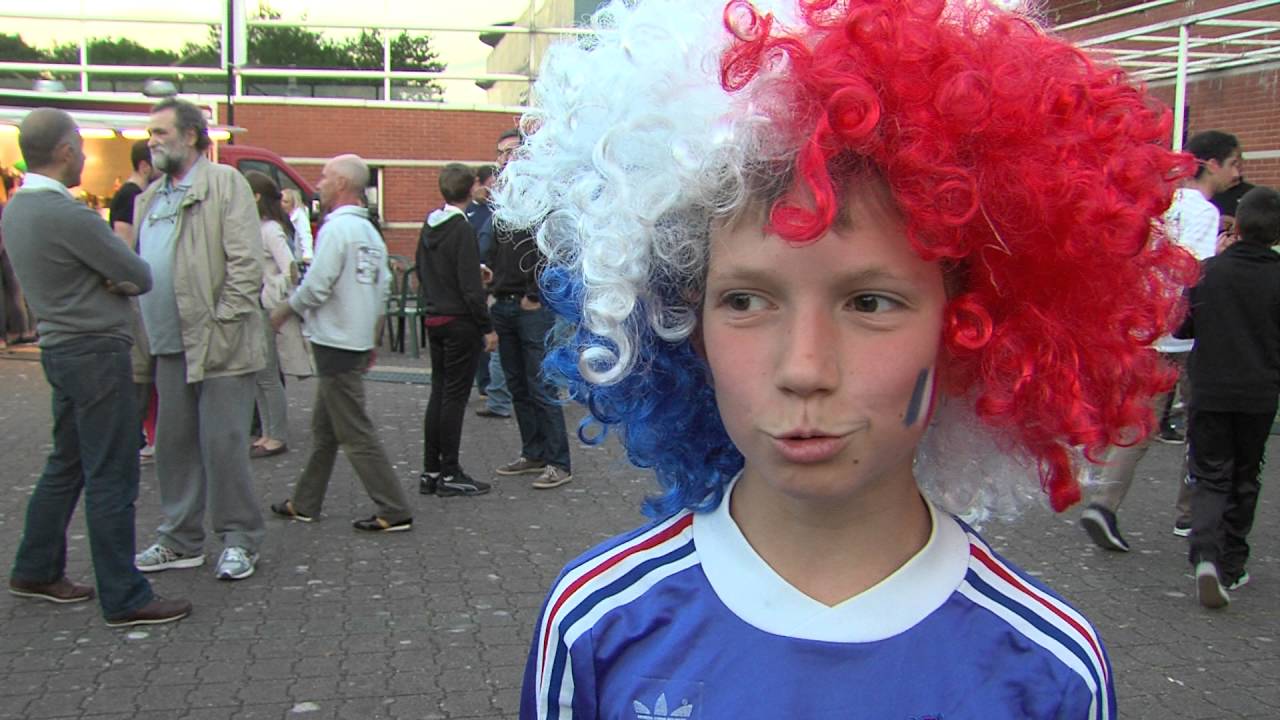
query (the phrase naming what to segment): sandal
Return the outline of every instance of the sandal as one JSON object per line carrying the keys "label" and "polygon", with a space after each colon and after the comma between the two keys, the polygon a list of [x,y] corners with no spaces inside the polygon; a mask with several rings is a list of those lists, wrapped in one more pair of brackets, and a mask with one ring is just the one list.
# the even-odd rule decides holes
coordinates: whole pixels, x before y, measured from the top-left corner
{"label": "sandal", "polygon": [[300,513],[295,509],[291,500],[284,500],[286,501],[270,505],[271,511],[277,515],[294,520],[307,523],[313,522],[315,518]]}

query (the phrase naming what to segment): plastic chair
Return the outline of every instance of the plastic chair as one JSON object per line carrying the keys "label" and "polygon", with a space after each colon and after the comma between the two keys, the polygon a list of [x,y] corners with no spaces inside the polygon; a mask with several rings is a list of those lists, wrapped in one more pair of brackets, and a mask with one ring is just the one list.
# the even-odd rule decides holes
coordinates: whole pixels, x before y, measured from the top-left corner
{"label": "plastic chair", "polygon": [[417,277],[417,266],[409,265],[401,276],[397,322],[399,326],[399,345],[404,353],[404,330],[407,324],[409,343],[408,355],[416,360],[419,355],[419,348],[424,347],[426,338],[425,319],[425,305]]}
{"label": "plastic chair", "polygon": [[404,256],[390,255],[387,263],[391,281],[384,313],[384,320],[378,330],[377,345],[381,346],[384,333],[388,338],[388,351],[395,351],[404,344],[402,338],[397,336],[397,324],[402,336],[403,330],[403,317],[401,299],[401,285],[403,281],[403,274],[408,261]]}

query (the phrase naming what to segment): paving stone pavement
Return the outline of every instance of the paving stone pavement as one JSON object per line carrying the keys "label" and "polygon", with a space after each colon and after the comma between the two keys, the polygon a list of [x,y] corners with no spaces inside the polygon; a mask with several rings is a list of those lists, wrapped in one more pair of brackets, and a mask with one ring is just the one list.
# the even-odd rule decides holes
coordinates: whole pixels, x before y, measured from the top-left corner
{"label": "paving stone pavement", "polygon": [[[412,497],[416,512],[414,531],[373,537],[355,534],[348,521],[369,514],[371,506],[346,463],[340,460],[320,522],[302,525],[271,517],[266,505],[285,497],[306,456],[313,381],[289,384],[290,453],[254,462],[255,481],[268,527],[257,574],[243,582],[219,582],[211,573],[219,548],[211,539],[206,567],[150,575],[159,594],[192,598],[193,616],[176,624],[128,630],[107,629],[95,604],[60,605],[0,596],[0,718],[55,718],[175,720],[378,718],[514,718],[531,631],[548,585],[564,562],[604,538],[640,524],[639,502],[651,486],[647,475],[625,464],[618,446],[573,446],[574,482],[556,490],[532,491],[528,478],[496,478],[494,493],[478,498]],[[1119,555],[1095,549],[1076,525],[1077,513],[1032,512],[1013,523],[988,525],[983,532],[997,549],[1054,587],[1093,619],[1110,651],[1123,718],[1280,718],[1280,530],[1271,488],[1264,491],[1253,536],[1252,581],[1222,613],[1199,609],[1184,556],[1186,542],[1170,534],[1180,448],[1160,445],[1149,451],[1120,519],[1134,552]],[[26,500],[50,442],[48,391],[33,353],[0,353],[0,544],[6,569],[21,532]],[[368,382],[369,405],[393,461],[411,493],[421,460],[421,422],[428,386]],[[477,478],[519,454],[515,422],[466,417],[462,463]],[[137,518],[139,548],[151,542],[159,512],[154,470],[144,466]],[[70,532],[69,577],[86,582],[92,578],[82,514],[77,513]],[[1265,470],[1264,487],[1277,480],[1274,466]]]}

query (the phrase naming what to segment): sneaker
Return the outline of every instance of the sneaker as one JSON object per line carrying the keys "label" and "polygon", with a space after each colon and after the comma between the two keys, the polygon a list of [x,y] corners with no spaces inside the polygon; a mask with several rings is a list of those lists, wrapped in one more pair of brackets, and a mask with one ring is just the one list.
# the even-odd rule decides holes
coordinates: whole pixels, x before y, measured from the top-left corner
{"label": "sneaker", "polygon": [[1164,428],[1157,433],[1154,439],[1161,443],[1177,445],[1183,444],[1187,441],[1185,435],[1172,428]]}
{"label": "sneaker", "polygon": [[1212,609],[1219,609],[1229,604],[1230,598],[1219,579],[1217,568],[1211,561],[1200,561],[1196,566],[1195,572],[1197,587],[1197,596],[1201,606]]}
{"label": "sneaker", "polygon": [[192,555],[183,555],[159,543],[156,543],[135,556],[135,566],[142,572],[157,572],[172,569],[192,568],[201,566],[206,562],[203,553]]}
{"label": "sneaker", "polygon": [[270,509],[276,515],[293,520],[306,523],[310,523],[314,521],[314,517],[297,512],[290,498],[281,502],[269,505]]}
{"label": "sneaker", "polygon": [[429,495],[436,494],[440,476],[440,472],[431,472],[423,471],[419,476],[419,493],[422,495]]}
{"label": "sneaker", "polygon": [[155,446],[149,443],[139,450],[139,460],[140,464],[146,464],[154,462],[155,456]]}
{"label": "sneaker", "polygon": [[456,474],[443,476],[440,480],[437,489],[437,494],[441,497],[460,496],[477,496],[489,493],[491,489],[491,484],[475,480],[464,472],[460,471]]}
{"label": "sneaker", "polygon": [[1249,583],[1251,579],[1248,572],[1245,571],[1233,580],[1227,583],[1227,589],[1230,591],[1238,590]]}
{"label": "sneaker", "polygon": [[475,414],[480,417],[491,418],[510,418],[512,414],[508,413],[504,414],[493,410],[487,407],[483,407],[476,410]]}
{"label": "sneaker", "polygon": [[105,620],[108,627],[125,627],[139,625],[152,625],[172,622],[182,619],[190,613],[192,606],[190,601],[183,599],[167,600],[156,595],[148,604],[130,614]]}
{"label": "sneaker", "polygon": [[532,483],[532,487],[536,489],[549,489],[561,486],[571,481],[573,476],[567,471],[548,464],[544,470]]}
{"label": "sneaker", "polygon": [[1191,525],[1189,520],[1176,520],[1172,533],[1176,536],[1181,537],[1189,537],[1191,534]]}
{"label": "sneaker", "polygon": [[499,475],[510,476],[516,475],[540,473],[548,466],[544,461],[529,460],[522,456],[517,460],[499,467],[494,472]]}
{"label": "sneaker", "polygon": [[1126,540],[1122,537],[1118,529],[1115,512],[1095,503],[1088,506],[1081,515],[1080,522],[1096,546],[1105,550],[1121,552],[1128,552],[1130,547]]}
{"label": "sneaker", "polygon": [[50,583],[35,583],[9,578],[9,592],[16,596],[41,599],[61,604],[73,603],[87,601],[95,597],[95,591],[92,587],[75,583],[64,577]]}
{"label": "sneaker", "polygon": [[249,552],[243,548],[232,546],[224,549],[217,564],[216,577],[221,580],[238,580],[247,578],[254,574],[256,563],[258,559],[258,554]]}
{"label": "sneaker", "polygon": [[408,531],[412,529],[412,517],[396,523],[392,523],[376,515],[366,519],[353,521],[353,527],[358,530],[369,532],[393,532]]}

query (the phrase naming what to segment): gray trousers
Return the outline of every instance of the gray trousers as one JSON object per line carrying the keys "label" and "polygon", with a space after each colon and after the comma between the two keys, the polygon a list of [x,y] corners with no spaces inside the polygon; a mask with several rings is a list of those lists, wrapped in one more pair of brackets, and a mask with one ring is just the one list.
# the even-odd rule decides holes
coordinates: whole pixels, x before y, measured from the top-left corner
{"label": "gray trousers", "polygon": [[287,405],[284,386],[281,379],[276,340],[276,334],[270,323],[268,314],[263,311],[266,342],[266,366],[255,374],[256,392],[256,404],[263,435],[269,438],[288,443],[287,413]]}
{"label": "gray trousers", "polygon": [[185,555],[203,551],[205,506],[207,501],[212,532],[221,538],[223,545],[257,552],[265,532],[263,517],[253,488],[249,454],[249,438],[255,385],[253,374],[214,378],[187,384],[184,354],[156,355],[156,385],[159,399],[155,464],[164,519],[157,532],[160,544]]}
{"label": "gray trousers", "polygon": [[317,391],[312,420],[313,446],[306,465],[295,486],[292,502],[297,512],[313,517],[319,516],[339,447],[343,448],[356,473],[376,507],[376,515],[391,523],[397,523],[412,517],[405,495],[365,408],[363,370],[354,370],[331,375],[317,376]]}
{"label": "gray trousers", "polygon": [[[1110,449],[1098,485],[1090,500],[1113,512],[1117,512],[1133,482],[1137,465],[1147,452],[1152,439],[1148,438],[1135,445],[1128,447],[1114,447]],[[1176,515],[1174,520],[1183,525],[1190,524],[1192,487],[1187,483],[1186,463],[1184,458],[1183,471],[1178,483],[1179,489],[1175,505]]]}

